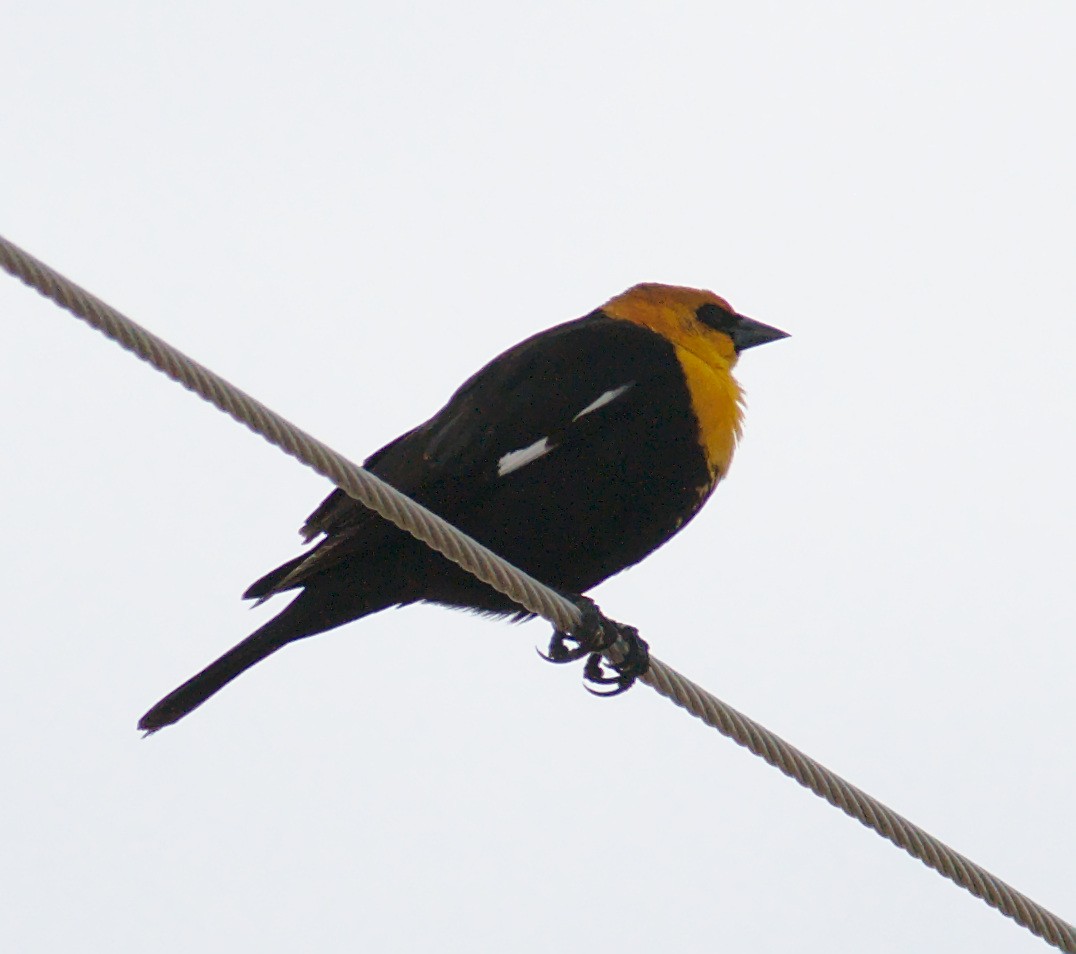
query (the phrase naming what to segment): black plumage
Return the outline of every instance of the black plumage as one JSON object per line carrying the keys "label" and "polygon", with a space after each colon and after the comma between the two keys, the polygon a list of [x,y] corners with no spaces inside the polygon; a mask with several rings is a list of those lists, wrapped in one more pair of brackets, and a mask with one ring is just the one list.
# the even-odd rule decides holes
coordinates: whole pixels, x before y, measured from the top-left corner
{"label": "black plumage", "polygon": [[[500,355],[464,383],[437,415],[374,453],[364,463],[368,469],[548,585],[568,594],[581,593],[639,560],[670,538],[696,514],[719,477],[708,465],[688,384],[673,342],[646,326],[599,311],[533,336]],[[337,489],[309,517],[301,532],[314,548],[258,579],[243,596],[260,601],[291,590],[301,591],[281,613],[156,705],[142,719],[139,727],[152,732],[179,719],[247,668],[288,643],[392,606],[427,601],[498,615],[526,616],[519,606]]]}

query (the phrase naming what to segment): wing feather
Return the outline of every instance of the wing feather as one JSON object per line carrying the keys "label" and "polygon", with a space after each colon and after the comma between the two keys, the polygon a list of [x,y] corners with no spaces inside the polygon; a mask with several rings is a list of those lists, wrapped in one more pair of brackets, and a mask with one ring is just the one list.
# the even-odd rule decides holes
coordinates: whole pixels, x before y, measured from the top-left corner
{"label": "wing feather", "polygon": [[[602,416],[628,404],[641,389],[632,386],[649,372],[653,332],[597,313],[533,336],[498,357],[465,382],[435,416],[377,451],[364,462],[367,468],[398,489],[453,522],[498,481],[511,480],[529,461],[504,468],[505,456],[547,441],[550,457],[571,433],[602,428]],[[260,579],[246,593],[259,598],[297,587],[362,552],[387,542],[400,531],[337,488],[312,513],[300,531],[307,543],[324,534],[313,550]]]}

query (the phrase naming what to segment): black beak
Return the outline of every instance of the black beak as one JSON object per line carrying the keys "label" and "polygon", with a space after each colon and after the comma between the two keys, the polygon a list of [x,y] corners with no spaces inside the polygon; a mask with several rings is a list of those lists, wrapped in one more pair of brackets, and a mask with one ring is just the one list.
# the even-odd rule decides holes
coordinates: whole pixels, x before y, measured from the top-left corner
{"label": "black beak", "polygon": [[773,327],[743,316],[738,316],[738,321],[735,327],[730,332],[736,352],[788,337],[788,333]]}

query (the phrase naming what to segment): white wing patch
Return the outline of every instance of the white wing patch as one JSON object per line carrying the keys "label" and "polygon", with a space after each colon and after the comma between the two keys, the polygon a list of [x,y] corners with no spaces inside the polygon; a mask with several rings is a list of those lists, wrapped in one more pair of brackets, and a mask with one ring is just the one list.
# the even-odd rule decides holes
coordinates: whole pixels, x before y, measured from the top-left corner
{"label": "white wing patch", "polygon": [[[543,457],[557,446],[550,437],[544,437],[525,447],[506,453],[499,459],[497,467],[498,476],[505,476]],[[631,381],[623,385],[605,392],[575,415],[572,419],[573,422],[609,404],[619,398],[634,386],[635,382]]]}
{"label": "white wing patch", "polygon": [[593,412],[611,403],[624,394],[634,386],[635,382],[631,381],[623,385],[605,392],[579,412],[573,417],[573,421],[578,420],[584,416]]}
{"label": "white wing patch", "polygon": [[551,444],[548,438],[544,437],[526,447],[507,453],[498,460],[498,476],[504,476],[540,458],[553,449],[555,445]]}

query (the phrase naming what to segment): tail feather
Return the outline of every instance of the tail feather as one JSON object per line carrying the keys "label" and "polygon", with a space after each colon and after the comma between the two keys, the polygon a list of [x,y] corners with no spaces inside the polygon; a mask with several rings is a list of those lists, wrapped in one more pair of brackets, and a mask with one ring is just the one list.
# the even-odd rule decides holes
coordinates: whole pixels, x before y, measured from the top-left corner
{"label": "tail feather", "polygon": [[235,678],[291,641],[274,636],[272,628],[276,620],[272,620],[223,655],[162,699],[143,715],[137,726],[148,735],[176,722],[198,707]]}
{"label": "tail feather", "polygon": [[[250,585],[244,593],[242,598],[256,600],[255,605],[259,605],[273,595],[280,592],[279,584],[298,567],[308,559],[310,553],[305,553],[290,560],[266,574]],[[297,581],[291,588],[297,587],[300,585]]]}
{"label": "tail feather", "polygon": [[304,590],[279,614],[157,703],[139,721],[138,728],[151,734],[180,720],[245,671],[289,643],[336,627],[392,605],[390,601],[372,600],[369,596],[343,588],[322,587]]}
{"label": "tail feather", "polygon": [[237,677],[290,642],[329,630],[394,605],[404,605],[421,600],[466,608],[491,615],[513,615],[518,619],[529,615],[520,606],[411,538],[381,555],[375,563],[368,553],[361,577],[346,564],[318,572],[309,579],[290,581],[292,573],[311,558],[311,552],[284,564],[252,584],[244,595],[260,602],[283,589],[302,588],[282,612],[154,705],[140,720],[137,727],[149,735],[182,719]]}

